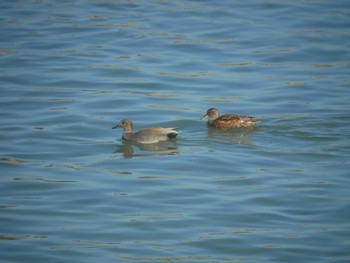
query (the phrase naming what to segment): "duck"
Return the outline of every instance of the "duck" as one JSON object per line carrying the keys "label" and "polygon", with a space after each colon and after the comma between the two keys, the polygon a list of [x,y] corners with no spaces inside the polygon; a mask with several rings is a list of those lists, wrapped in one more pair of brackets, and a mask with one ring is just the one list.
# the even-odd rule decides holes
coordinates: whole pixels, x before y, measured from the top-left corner
{"label": "duck", "polygon": [[115,126],[111,128],[113,129],[118,128],[122,128],[124,131],[122,137],[124,140],[136,143],[145,144],[149,144],[163,142],[167,141],[170,139],[174,138],[178,135],[179,131],[176,130],[176,128],[151,127],[142,129],[136,132],[133,132],[133,124],[131,120],[127,119],[123,119]]}
{"label": "duck", "polygon": [[199,119],[201,120],[204,118],[208,118],[208,125],[219,129],[224,129],[237,128],[241,127],[250,128],[254,127],[256,121],[254,117],[238,115],[239,114],[225,114],[220,116],[218,109],[214,108],[211,108],[207,110],[207,112]]}

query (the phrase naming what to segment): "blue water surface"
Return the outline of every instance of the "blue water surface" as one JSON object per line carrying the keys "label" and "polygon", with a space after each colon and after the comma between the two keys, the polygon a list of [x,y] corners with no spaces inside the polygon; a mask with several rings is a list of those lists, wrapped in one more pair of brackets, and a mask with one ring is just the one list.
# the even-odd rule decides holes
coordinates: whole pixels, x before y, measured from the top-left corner
{"label": "blue water surface", "polygon": [[[306,262],[350,262],[350,256],[350,146],[350,51],[350,2],[345,0],[333,1],[320,0],[184,1],[163,0],[49,1],[20,0],[0,2],[0,198],[0,245],[2,262]],[[176,140],[154,145],[135,145],[121,140],[122,130],[111,130],[122,118],[132,119],[135,129],[151,126],[177,127],[181,132]],[[254,129],[217,130],[208,126],[200,117],[212,106],[224,113],[235,113],[257,117],[258,123]]]}

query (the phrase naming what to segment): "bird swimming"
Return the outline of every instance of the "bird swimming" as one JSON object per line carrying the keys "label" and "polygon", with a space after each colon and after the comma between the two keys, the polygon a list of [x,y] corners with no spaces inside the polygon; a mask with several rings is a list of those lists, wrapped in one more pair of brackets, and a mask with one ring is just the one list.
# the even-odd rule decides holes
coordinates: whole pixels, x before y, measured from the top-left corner
{"label": "bird swimming", "polygon": [[248,116],[243,116],[236,114],[225,114],[220,116],[219,111],[215,108],[211,108],[207,110],[207,112],[199,119],[208,118],[208,124],[209,126],[221,129],[240,128],[238,127],[252,128],[256,122],[255,118]]}
{"label": "bird swimming", "polygon": [[167,141],[168,140],[177,136],[179,132],[174,128],[151,127],[142,129],[136,132],[132,132],[133,126],[133,125],[131,121],[127,119],[122,119],[117,125],[112,128],[113,129],[118,128],[122,128],[124,131],[122,137],[123,140],[144,144],[149,144]]}

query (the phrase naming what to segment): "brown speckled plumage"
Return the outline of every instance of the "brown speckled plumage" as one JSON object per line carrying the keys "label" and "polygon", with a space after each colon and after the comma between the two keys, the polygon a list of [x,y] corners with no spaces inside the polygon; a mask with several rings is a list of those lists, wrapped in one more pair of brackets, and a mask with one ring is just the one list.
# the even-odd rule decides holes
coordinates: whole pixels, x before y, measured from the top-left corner
{"label": "brown speckled plumage", "polygon": [[208,123],[208,125],[217,128],[221,129],[240,128],[238,127],[252,128],[256,122],[256,121],[253,117],[237,115],[238,114],[225,114],[220,116],[219,111],[215,108],[210,108],[206,113],[201,119],[205,118],[209,118]]}

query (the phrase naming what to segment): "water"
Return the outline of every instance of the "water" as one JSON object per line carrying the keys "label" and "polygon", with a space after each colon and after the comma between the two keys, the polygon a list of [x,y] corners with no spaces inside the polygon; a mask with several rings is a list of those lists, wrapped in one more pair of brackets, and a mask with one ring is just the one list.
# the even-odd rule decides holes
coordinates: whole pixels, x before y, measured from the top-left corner
{"label": "water", "polygon": [[[349,125],[350,19],[349,2],[320,0],[288,1],[86,1],[3,1],[0,5],[0,80],[1,137],[0,243],[2,262],[285,262],[350,262]],[[177,140],[162,144],[140,147],[121,141],[121,130],[110,129],[122,118],[132,119],[136,129],[149,126],[177,127],[182,131]],[[209,128],[199,118],[209,107],[217,107],[221,113],[234,113],[255,116],[260,122],[256,128],[221,131]]]}

